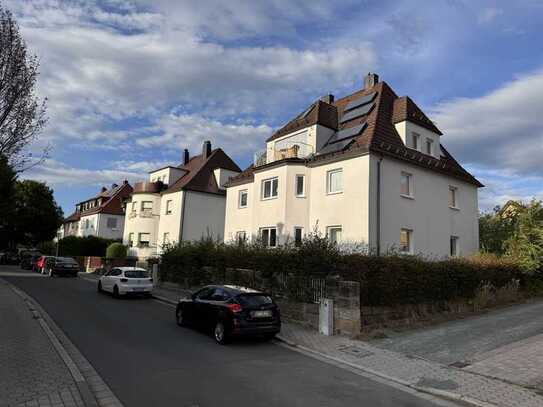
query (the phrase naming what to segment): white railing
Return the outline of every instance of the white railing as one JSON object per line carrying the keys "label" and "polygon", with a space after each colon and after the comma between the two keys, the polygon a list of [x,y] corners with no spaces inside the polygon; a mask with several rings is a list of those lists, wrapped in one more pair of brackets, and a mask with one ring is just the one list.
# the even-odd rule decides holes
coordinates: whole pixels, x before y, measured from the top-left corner
{"label": "white railing", "polygon": [[267,163],[267,154],[266,150],[256,152],[254,155],[254,166],[256,167],[264,165]]}

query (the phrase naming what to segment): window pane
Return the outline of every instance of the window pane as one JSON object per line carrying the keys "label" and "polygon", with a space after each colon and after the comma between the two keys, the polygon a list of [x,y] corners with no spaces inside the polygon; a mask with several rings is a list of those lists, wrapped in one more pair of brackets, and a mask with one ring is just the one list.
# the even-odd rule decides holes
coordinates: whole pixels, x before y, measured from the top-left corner
{"label": "window pane", "polygon": [[264,192],[263,197],[266,198],[270,197],[271,195],[271,181],[264,181]]}
{"label": "window pane", "polygon": [[409,195],[411,194],[410,187],[410,175],[405,173],[402,173],[401,178],[401,194],[404,195]]}
{"label": "window pane", "polygon": [[295,231],[295,245],[297,246],[301,245],[302,241],[302,228],[295,228],[294,233]]}
{"label": "window pane", "polygon": [[410,252],[410,231],[405,229],[402,229],[400,235],[400,252],[406,252],[404,253]]}
{"label": "window pane", "polygon": [[272,247],[275,247],[277,244],[276,229],[270,229],[270,244],[268,244]]}
{"label": "window pane", "polygon": [[246,191],[240,191],[240,199],[239,206],[242,207],[246,207],[247,205],[247,197],[248,195]]}
{"label": "window pane", "polygon": [[426,153],[430,155],[432,154],[432,145],[433,141],[431,139],[427,139],[426,144]]}
{"label": "window pane", "polygon": [[277,196],[278,194],[278,179],[274,179],[273,181],[272,179],[272,196]]}
{"label": "window pane", "polygon": [[456,256],[457,254],[457,248],[458,238],[453,236],[451,236],[450,241],[450,255],[452,256]]}
{"label": "window pane", "polygon": [[333,243],[337,243],[341,241],[341,237],[342,229],[341,227],[331,227],[329,228],[328,229],[328,239]]}
{"label": "window pane", "polygon": [[329,192],[338,192],[342,191],[342,171],[340,170],[338,171],[333,171],[329,172]]}
{"label": "window pane", "polygon": [[418,149],[419,135],[416,133],[412,133],[412,148],[414,149]]}
{"label": "window pane", "polygon": [[269,244],[269,229],[264,229],[263,228],[261,237],[263,242],[265,246],[268,246]]}
{"label": "window pane", "polygon": [[304,176],[297,176],[296,179],[296,195],[300,196],[304,195]]}
{"label": "window pane", "polygon": [[452,207],[456,207],[456,188],[452,187],[450,187],[449,190],[449,205]]}

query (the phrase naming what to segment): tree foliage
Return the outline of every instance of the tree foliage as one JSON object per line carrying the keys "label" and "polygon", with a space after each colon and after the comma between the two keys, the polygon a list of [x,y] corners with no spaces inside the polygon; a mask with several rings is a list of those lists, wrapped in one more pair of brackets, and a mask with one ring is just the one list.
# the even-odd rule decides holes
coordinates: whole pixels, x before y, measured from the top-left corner
{"label": "tree foliage", "polygon": [[120,242],[116,242],[111,244],[107,247],[106,254],[106,258],[111,259],[122,259],[126,258],[127,254],[127,247],[121,243]]}
{"label": "tree foliage", "polygon": [[54,238],[58,229],[62,223],[63,215],[61,208],[58,206],[53,196],[53,191],[44,183],[31,180],[26,180],[16,183],[13,205],[14,205],[14,216],[11,221],[11,228],[13,229],[14,237],[17,243],[35,245],[41,242],[50,240]]}
{"label": "tree foliage", "polygon": [[[46,101],[40,102],[36,92],[36,84],[38,75],[39,62],[36,56],[29,55],[26,44],[20,33],[19,28],[11,13],[0,6],[0,155],[4,155],[17,171],[22,171],[28,167],[32,160],[31,154],[25,152],[26,147],[36,139],[46,123]],[[47,148],[41,158],[46,156]]]}
{"label": "tree foliage", "polygon": [[16,175],[14,170],[13,170],[4,156],[0,155],[0,235],[0,247],[4,247],[7,246],[9,237],[9,227],[14,215],[14,208],[13,204],[15,191]]}

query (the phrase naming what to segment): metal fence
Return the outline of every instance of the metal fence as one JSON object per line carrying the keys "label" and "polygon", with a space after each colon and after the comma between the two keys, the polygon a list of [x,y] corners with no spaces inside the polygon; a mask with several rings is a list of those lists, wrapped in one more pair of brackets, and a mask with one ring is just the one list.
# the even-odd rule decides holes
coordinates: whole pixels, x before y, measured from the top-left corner
{"label": "metal fence", "polygon": [[289,297],[293,297],[295,299],[310,301],[314,303],[320,303],[321,300],[326,297],[326,280],[322,278],[302,278],[286,274],[278,274],[277,283],[279,292]]}

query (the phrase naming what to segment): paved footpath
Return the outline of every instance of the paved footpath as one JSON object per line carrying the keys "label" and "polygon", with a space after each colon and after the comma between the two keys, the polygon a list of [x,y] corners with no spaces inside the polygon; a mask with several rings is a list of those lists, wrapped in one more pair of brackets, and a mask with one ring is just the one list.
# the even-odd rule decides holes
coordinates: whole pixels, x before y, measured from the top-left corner
{"label": "paved footpath", "polygon": [[[417,390],[483,407],[491,406],[510,407],[543,407],[543,397],[528,389],[493,378],[470,372],[420,358],[376,347],[364,342],[337,336],[328,337],[294,324],[284,322],[279,339],[288,344],[319,357],[323,357],[395,382]],[[155,289],[155,297],[171,302],[176,302],[183,293],[161,289]]]}
{"label": "paved footpath", "polygon": [[0,406],[67,407],[84,406],[76,384],[68,369],[26,304],[7,284],[0,279]]}

